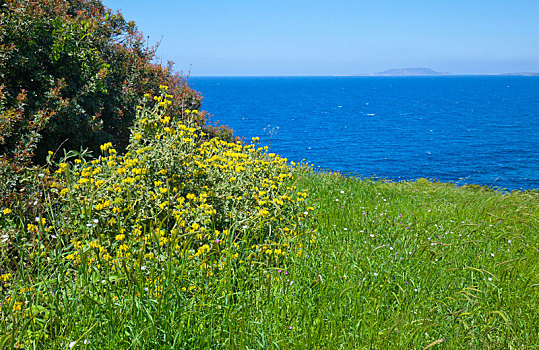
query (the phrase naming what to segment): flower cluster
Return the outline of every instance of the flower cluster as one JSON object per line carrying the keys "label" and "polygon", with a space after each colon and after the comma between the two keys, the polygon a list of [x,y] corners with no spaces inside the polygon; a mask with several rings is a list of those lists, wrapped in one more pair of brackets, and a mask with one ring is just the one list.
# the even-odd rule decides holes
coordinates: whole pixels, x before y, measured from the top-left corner
{"label": "flower cluster", "polygon": [[[299,233],[307,232],[304,221],[311,208],[306,208],[303,202],[308,193],[296,190],[292,168],[287,165],[287,159],[271,153],[254,143],[246,144],[209,137],[196,122],[198,111],[184,111],[185,115],[177,118],[166,113],[172,97],[164,90],[160,96],[145,98],[145,104],[137,109],[138,113],[126,155],[119,155],[110,142],[101,146],[102,156],[91,161],[76,158],[73,162],[64,161],[59,164],[56,174],[60,180],[54,185],[65,212],[62,234],[68,235],[71,249],[64,259],[76,266],[133,270],[171,260],[177,263],[188,259],[209,277],[229,266],[266,266],[280,263],[288,254],[300,252]],[[72,227],[82,227],[80,231],[72,231]]]}

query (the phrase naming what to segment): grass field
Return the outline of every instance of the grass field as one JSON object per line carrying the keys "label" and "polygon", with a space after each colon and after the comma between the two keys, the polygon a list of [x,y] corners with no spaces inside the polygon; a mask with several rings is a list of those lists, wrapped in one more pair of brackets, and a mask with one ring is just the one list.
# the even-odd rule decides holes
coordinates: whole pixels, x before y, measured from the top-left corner
{"label": "grass field", "polygon": [[[165,293],[156,299],[144,291],[147,286],[134,275],[130,281],[115,274],[99,276],[88,274],[69,285],[59,263],[57,271],[48,271],[47,279],[34,284],[31,288],[50,292],[52,286],[57,289],[46,311],[39,308],[39,300],[31,299],[38,320],[21,324],[15,321],[19,330],[26,328],[26,347],[68,348],[70,342],[76,348],[101,349],[120,348],[354,348],[517,349],[537,348],[539,326],[538,205],[536,192],[503,194],[479,188],[458,188],[451,185],[424,181],[395,183],[360,181],[337,174],[305,172],[298,180],[298,186],[307,189],[311,203],[316,207],[310,220],[319,233],[305,238],[304,255],[294,257],[285,265],[259,271],[234,274],[233,270],[217,284],[196,284],[203,290],[183,291],[174,283],[189,276],[171,278],[168,274],[181,274],[181,267],[164,265],[168,271],[152,271],[164,277],[162,287]],[[47,333],[52,323],[62,324],[57,335]],[[59,319],[51,318],[47,313],[54,313]]]}
{"label": "grass field", "polygon": [[429,346],[448,349],[464,348],[469,349],[534,348],[538,345],[539,314],[537,310],[539,300],[538,201],[537,192],[502,194],[478,188],[458,188],[452,185],[425,181],[394,183],[360,181],[331,174],[308,175],[301,181],[313,196],[320,210],[316,221],[320,237],[310,258],[298,264],[303,288],[297,303],[307,316],[299,324],[299,338],[310,347],[325,346],[349,348],[425,348]]}

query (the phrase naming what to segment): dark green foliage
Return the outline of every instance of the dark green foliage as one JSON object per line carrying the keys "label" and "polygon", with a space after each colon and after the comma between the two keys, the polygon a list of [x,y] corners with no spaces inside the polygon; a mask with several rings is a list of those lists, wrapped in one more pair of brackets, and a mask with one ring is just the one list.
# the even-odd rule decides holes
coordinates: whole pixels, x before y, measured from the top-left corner
{"label": "dark green foliage", "polygon": [[[186,78],[172,71],[172,62],[165,67],[155,63],[155,48],[149,47],[133,22],[126,21],[120,13],[108,9],[98,0],[0,0],[0,204],[18,207],[29,215],[36,210],[43,193],[39,190],[44,185],[36,175],[44,171],[38,167],[44,164],[49,151],[54,151],[56,161],[65,151],[87,149],[94,154],[99,154],[99,145],[110,141],[120,153],[128,145],[130,129],[136,113],[136,106],[143,95],[158,93],[160,85],[167,86],[169,93],[175,96],[170,107],[171,114],[182,117],[185,109],[199,109],[202,99],[199,93],[189,88]],[[228,129],[204,126],[208,134],[230,138],[232,133]],[[206,113],[190,114],[196,115],[200,124],[205,125]],[[38,182],[29,182],[30,177]]]}
{"label": "dark green foliage", "polygon": [[154,48],[149,48],[133,22],[126,21],[120,13],[115,13],[96,0],[47,0],[41,1],[19,0],[0,1],[0,109],[1,121],[0,156],[43,163],[47,152],[61,146],[66,149],[78,149],[86,147],[95,152],[103,142],[113,142],[120,151],[126,146],[137,102],[144,93],[157,92],[159,85],[168,85],[170,92],[179,98],[174,101],[173,109],[177,112],[187,109],[199,109],[201,101],[200,95],[189,88],[183,78],[173,73],[170,63],[166,68],[154,63],[155,53]]}

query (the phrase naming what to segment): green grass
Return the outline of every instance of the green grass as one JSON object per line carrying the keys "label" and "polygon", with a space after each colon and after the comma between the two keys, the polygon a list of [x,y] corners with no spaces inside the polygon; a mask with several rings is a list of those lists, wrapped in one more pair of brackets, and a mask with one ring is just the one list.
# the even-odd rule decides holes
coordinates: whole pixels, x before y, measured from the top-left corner
{"label": "green grass", "polygon": [[[5,329],[0,342],[27,348],[67,348],[70,342],[79,341],[72,347],[83,349],[281,348],[404,349],[535,349],[539,343],[539,287],[538,192],[502,193],[475,187],[459,188],[452,185],[425,181],[393,183],[361,181],[336,174],[304,172],[298,179],[297,186],[308,190],[308,200],[315,209],[308,215],[318,234],[303,238],[302,256],[291,256],[286,265],[259,269],[231,268],[221,275],[218,283],[212,283],[185,264],[163,261],[151,269],[121,274],[117,271],[96,270],[71,278],[61,256],[55,260],[48,255],[47,270],[36,271],[19,268],[32,283],[24,318],[14,319],[4,311],[1,328]],[[161,291],[159,297],[148,288],[147,279],[160,282],[152,284]],[[193,291],[181,289],[196,284]]]}
{"label": "green grass", "polygon": [[309,347],[326,344],[344,348],[423,348],[439,340],[438,348],[454,349],[459,348],[497,349],[504,348],[534,348],[538,343],[539,315],[537,311],[539,305],[538,198],[537,192],[504,194],[477,188],[458,188],[452,185],[425,181],[394,183],[361,181],[333,174],[323,173],[303,177],[302,184],[315,199],[319,212],[317,223],[320,236],[310,258],[298,265],[298,287],[303,291],[299,301],[304,317],[299,324],[297,337]]}

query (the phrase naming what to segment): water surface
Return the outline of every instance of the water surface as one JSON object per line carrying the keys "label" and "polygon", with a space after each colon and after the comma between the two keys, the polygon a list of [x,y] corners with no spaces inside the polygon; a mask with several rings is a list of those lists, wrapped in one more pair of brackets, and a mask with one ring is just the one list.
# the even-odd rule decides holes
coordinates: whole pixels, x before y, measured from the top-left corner
{"label": "water surface", "polygon": [[408,180],[422,177],[461,184],[473,183],[504,188],[511,190],[539,188],[539,77],[501,76],[446,76],[438,77],[191,77],[190,84],[204,95],[203,108],[214,115],[213,119],[230,126],[236,134],[248,138],[259,136],[263,145],[271,145],[271,151],[295,161],[305,159],[321,168],[340,171],[364,177],[374,176],[396,180]]}

